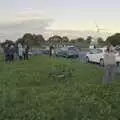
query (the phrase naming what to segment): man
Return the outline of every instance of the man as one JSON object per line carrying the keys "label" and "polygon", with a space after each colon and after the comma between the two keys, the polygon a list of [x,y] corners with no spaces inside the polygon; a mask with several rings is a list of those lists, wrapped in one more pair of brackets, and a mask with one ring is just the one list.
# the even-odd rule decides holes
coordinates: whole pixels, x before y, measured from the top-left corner
{"label": "man", "polygon": [[14,60],[15,48],[12,44],[9,48],[9,60],[12,61]]}
{"label": "man", "polygon": [[110,51],[113,51],[114,53],[115,50],[113,46],[109,41],[107,47]]}
{"label": "man", "polygon": [[104,76],[103,83],[110,83],[113,79],[114,81],[115,74],[116,60],[116,59],[113,47],[111,46],[113,45],[108,44],[106,51],[104,55]]}
{"label": "man", "polygon": [[50,46],[50,56],[52,56],[54,47],[51,45]]}
{"label": "man", "polygon": [[4,53],[5,61],[6,63],[9,59],[9,47],[7,43],[4,47]]}
{"label": "man", "polygon": [[25,45],[24,52],[24,60],[28,60],[29,58],[28,59],[29,55],[28,57],[29,50],[29,46],[27,45]]}

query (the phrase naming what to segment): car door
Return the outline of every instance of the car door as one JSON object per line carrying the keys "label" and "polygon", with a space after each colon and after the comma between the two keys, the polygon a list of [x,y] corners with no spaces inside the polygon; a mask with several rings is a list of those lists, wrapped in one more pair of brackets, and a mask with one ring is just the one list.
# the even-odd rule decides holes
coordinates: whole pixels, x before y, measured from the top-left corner
{"label": "car door", "polygon": [[67,53],[67,47],[63,47],[61,50],[61,55],[62,57],[66,57]]}
{"label": "car door", "polygon": [[90,61],[93,62],[97,61],[96,60],[96,56],[97,50],[95,49],[91,49],[89,53],[89,57],[88,55]]}
{"label": "car door", "polygon": [[103,59],[104,54],[104,50],[102,49],[96,49],[96,53],[94,55],[94,62],[99,63],[101,59]]}

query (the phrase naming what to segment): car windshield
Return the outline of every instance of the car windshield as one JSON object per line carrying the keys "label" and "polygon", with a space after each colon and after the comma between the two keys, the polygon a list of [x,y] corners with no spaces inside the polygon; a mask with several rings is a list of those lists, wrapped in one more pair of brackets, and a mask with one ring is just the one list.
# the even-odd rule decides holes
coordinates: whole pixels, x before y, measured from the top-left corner
{"label": "car windshield", "polygon": [[68,50],[78,51],[77,50],[77,48],[75,47],[69,47]]}

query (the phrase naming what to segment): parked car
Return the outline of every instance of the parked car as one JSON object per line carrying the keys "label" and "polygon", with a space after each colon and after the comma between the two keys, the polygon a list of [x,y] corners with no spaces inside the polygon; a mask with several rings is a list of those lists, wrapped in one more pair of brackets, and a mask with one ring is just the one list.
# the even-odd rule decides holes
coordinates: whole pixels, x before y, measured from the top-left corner
{"label": "parked car", "polygon": [[120,46],[116,46],[115,49],[117,51],[120,53]]}
{"label": "parked car", "polygon": [[43,54],[47,55],[51,52],[49,50],[45,49],[41,51],[44,53]]}
{"label": "parked car", "polygon": [[71,58],[75,58],[79,57],[79,49],[77,47],[73,46],[67,46],[65,47],[59,48],[55,50],[55,55],[60,57]]}
{"label": "parked car", "polygon": [[[104,56],[106,48],[99,48],[95,49],[90,49],[88,53],[86,55],[86,62],[91,62],[98,63],[101,65],[99,66],[104,66]],[[116,58],[116,63],[120,63],[120,55],[117,51],[115,52]]]}
{"label": "parked car", "polygon": [[32,56],[33,54],[30,50],[28,53],[29,56]]}
{"label": "parked car", "polygon": [[33,50],[29,53],[32,55],[36,55],[34,56],[39,55],[43,54],[41,50]]}
{"label": "parked car", "polygon": [[48,54],[50,53],[49,46],[44,47],[46,48],[41,49],[43,54],[49,55]]}

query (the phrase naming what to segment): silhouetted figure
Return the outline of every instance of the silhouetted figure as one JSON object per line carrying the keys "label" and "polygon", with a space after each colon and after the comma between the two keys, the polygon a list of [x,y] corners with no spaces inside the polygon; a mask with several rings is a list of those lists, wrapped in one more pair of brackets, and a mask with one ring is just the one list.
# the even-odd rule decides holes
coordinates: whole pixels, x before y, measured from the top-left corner
{"label": "silhouetted figure", "polygon": [[15,52],[15,48],[12,44],[9,48],[9,61],[13,61],[14,59]]}
{"label": "silhouetted figure", "polygon": [[28,60],[29,58],[29,46],[27,45],[25,45],[24,50],[24,60]]}
{"label": "silhouetted figure", "polygon": [[50,56],[54,55],[52,53],[52,52],[54,48],[51,44],[50,49]]}
{"label": "silhouetted figure", "polygon": [[8,44],[6,44],[3,49],[4,49],[4,54],[5,62],[9,61],[9,48]]}
{"label": "silhouetted figure", "polygon": [[94,45],[94,49],[96,49],[96,45]]}

